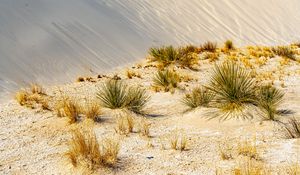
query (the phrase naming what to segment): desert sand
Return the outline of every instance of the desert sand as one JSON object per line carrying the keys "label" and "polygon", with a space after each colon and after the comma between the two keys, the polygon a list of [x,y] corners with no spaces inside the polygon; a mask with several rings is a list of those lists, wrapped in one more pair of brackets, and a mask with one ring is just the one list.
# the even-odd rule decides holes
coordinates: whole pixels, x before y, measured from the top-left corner
{"label": "desert sand", "polygon": [[[189,92],[196,86],[208,84],[215,64],[219,64],[231,58],[226,53],[221,53],[219,59],[214,61],[205,58],[205,52],[199,55],[198,71],[172,66],[176,72],[189,77],[186,81],[180,82],[178,88],[171,92],[155,92],[152,80],[157,71],[156,63],[145,59],[135,64],[112,71],[99,78],[95,75],[88,81],[70,83],[56,86],[45,86],[45,92],[49,97],[50,109],[63,93],[75,99],[82,104],[88,99],[97,99],[96,94],[103,83],[115,75],[119,77],[129,85],[137,85],[146,89],[151,98],[145,109],[147,122],[151,123],[149,137],[141,136],[134,127],[134,132],[124,135],[115,132],[116,118],[112,115],[114,110],[103,109],[100,122],[96,122],[90,125],[94,130],[99,140],[106,137],[114,137],[119,139],[121,146],[117,162],[114,168],[102,168],[94,173],[115,174],[224,174],[232,174],[234,170],[246,156],[237,154],[238,145],[245,140],[255,144],[257,151],[257,160],[262,162],[271,174],[287,174],[292,165],[300,161],[300,140],[291,138],[287,134],[286,130],[275,122],[266,120],[256,114],[253,119],[246,120],[240,119],[231,119],[219,122],[218,117],[209,121],[208,118],[214,109],[202,107],[189,111],[181,101],[185,94]],[[83,117],[81,121],[69,125],[67,117],[58,117],[55,111],[43,110],[39,107],[32,109],[19,105],[15,99],[1,104],[0,119],[1,124],[0,133],[1,144],[0,161],[0,174],[80,174],[79,170],[72,167],[65,156],[71,136],[70,131],[77,126],[84,126],[86,121]],[[280,108],[294,111],[292,115],[284,117],[283,121],[291,117],[299,119],[300,107],[300,65],[299,61],[300,55],[296,53],[296,61],[276,56],[271,58],[255,57],[249,59],[254,68],[250,69],[256,71],[255,78],[265,82],[270,82],[285,93],[284,101]],[[171,149],[169,139],[176,133],[184,134],[187,139],[187,147],[183,151]],[[128,70],[138,73],[140,77],[129,78],[127,74]],[[247,52],[247,48],[242,48],[229,54],[234,55]],[[246,64],[241,56],[237,56],[236,63]],[[232,157],[223,159],[221,155],[223,151]],[[138,122],[141,116],[136,115],[134,120]],[[294,50],[299,53],[300,48]]]}

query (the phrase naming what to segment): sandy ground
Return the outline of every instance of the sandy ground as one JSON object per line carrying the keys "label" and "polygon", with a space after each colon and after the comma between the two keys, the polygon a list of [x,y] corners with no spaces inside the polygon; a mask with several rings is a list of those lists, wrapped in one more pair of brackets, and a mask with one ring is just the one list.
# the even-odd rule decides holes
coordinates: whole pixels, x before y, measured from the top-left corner
{"label": "sandy ground", "polygon": [[[166,92],[154,92],[151,87],[152,78],[157,69],[146,65],[153,64],[142,61],[134,66],[122,69],[109,73],[108,77],[117,74],[130,85],[142,85],[152,97],[145,110],[150,114],[146,119],[151,123],[150,138],[146,138],[136,133],[131,133],[127,136],[122,136],[115,133],[114,128],[116,124],[115,119],[110,115],[111,111],[106,111],[102,121],[93,126],[98,139],[110,136],[118,137],[121,141],[121,148],[116,167],[112,169],[106,169],[104,174],[205,174],[215,174],[217,170],[225,174],[230,174],[232,170],[238,163],[240,156],[227,160],[221,160],[220,151],[228,146],[236,146],[238,142],[242,140],[255,138],[260,159],[264,161],[274,174],[285,174],[282,169],[294,162],[300,161],[300,139],[288,139],[283,129],[271,121],[263,121],[257,116],[252,120],[232,120],[220,122],[216,119],[208,121],[206,117],[210,116],[211,108],[199,108],[189,112],[185,112],[187,108],[180,101],[184,94],[196,86],[205,84],[208,80],[213,66],[207,59],[200,62],[200,71],[176,68],[182,74],[188,74],[194,79],[189,82],[181,82],[179,87],[174,93]],[[0,113],[0,174],[78,174],[68,163],[64,155],[67,149],[67,144],[70,139],[70,131],[76,124],[69,125],[66,118],[58,118],[54,112],[37,109],[30,109],[20,106],[14,99],[1,104]],[[293,116],[299,118],[300,109],[299,105],[300,101],[300,62],[290,61],[287,65],[278,66],[282,58],[276,57],[267,61],[265,65],[257,66],[256,71],[261,74],[270,72],[275,78],[274,85],[286,93],[282,109],[289,109],[294,112]],[[47,87],[46,92],[54,101],[58,99],[60,91],[81,101],[94,98],[98,88],[107,78],[101,78],[94,82],[79,82],[57,86]],[[188,139],[188,149],[184,151],[171,150],[168,140],[169,135],[176,132],[185,133]],[[127,79],[125,72],[130,69],[141,74],[142,78]],[[283,80],[279,82],[278,77],[282,74]],[[283,71],[278,72],[280,66]]]}

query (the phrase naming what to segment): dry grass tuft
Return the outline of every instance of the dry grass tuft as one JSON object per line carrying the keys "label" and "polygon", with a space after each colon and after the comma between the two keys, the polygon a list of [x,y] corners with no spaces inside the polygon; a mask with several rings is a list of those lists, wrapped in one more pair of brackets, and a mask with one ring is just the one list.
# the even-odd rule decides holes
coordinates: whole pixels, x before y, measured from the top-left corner
{"label": "dry grass tuft", "polygon": [[214,93],[213,93],[205,88],[201,87],[200,87],[193,89],[191,93],[185,95],[185,96],[182,101],[185,105],[192,109],[201,106],[207,107],[211,101],[214,97]]}
{"label": "dry grass tuft", "polygon": [[24,105],[26,104],[29,94],[25,91],[23,90],[19,91],[18,91],[15,96],[16,99],[19,104],[23,106]]}
{"label": "dry grass tuft", "polygon": [[208,41],[206,42],[200,46],[200,51],[203,52],[205,51],[210,52],[215,52],[217,48],[217,43],[212,42]]}
{"label": "dry grass tuft", "polygon": [[295,60],[295,56],[293,51],[290,47],[286,46],[280,46],[272,48],[272,50],[276,55],[281,56],[285,58],[288,58],[292,60]]}
{"label": "dry grass tuft", "polygon": [[164,136],[165,137],[160,137],[161,145],[162,149],[166,149],[165,142],[169,143],[166,145],[169,145],[170,149],[183,151],[187,150],[188,142],[188,140],[186,134],[181,130],[176,130],[178,129],[171,131],[169,134]]}
{"label": "dry grass tuft", "polygon": [[167,92],[177,87],[179,82],[180,82],[180,76],[175,71],[167,69],[167,70],[162,71],[158,70],[158,71],[154,78],[153,77],[153,82],[154,82],[153,86],[163,90],[166,92]]}
{"label": "dry grass tuft", "polygon": [[139,124],[139,132],[142,136],[149,137],[150,137],[150,129],[151,123],[146,120],[146,118],[141,118]]}
{"label": "dry grass tuft", "polygon": [[118,116],[117,117],[117,126],[115,128],[115,132],[122,135],[127,135],[132,132],[133,132],[133,131],[135,124],[135,120],[133,116],[126,112],[127,113],[123,113]]}
{"label": "dry grass tuft", "polygon": [[252,159],[258,159],[259,157],[257,150],[256,141],[256,139],[253,140],[255,141],[247,141],[249,140],[244,141],[240,141],[238,144],[237,151],[238,149],[238,154],[241,155],[246,156]]}
{"label": "dry grass tuft", "polygon": [[66,117],[70,120],[69,121],[70,124],[75,123],[78,121],[80,112],[82,111],[82,107],[73,99],[72,99],[69,97],[62,97],[61,99],[57,101],[55,107],[55,111],[57,112],[57,116],[60,117]]}
{"label": "dry grass tuft", "polygon": [[95,133],[91,131],[87,132],[82,132],[77,129],[73,131],[72,135],[72,139],[69,145],[69,149],[65,154],[69,160],[71,164],[75,167],[83,167],[89,170],[94,171],[101,167],[111,167],[115,165],[117,160],[117,156],[120,148],[119,141],[112,139],[106,139],[102,142],[98,143]]}
{"label": "dry grass tuft", "polygon": [[30,88],[32,93],[35,94],[45,95],[45,91],[41,85],[35,83],[31,84],[31,87]]}
{"label": "dry grass tuft", "polygon": [[245,158],[247,159],[243,159],[234,170],[234,174],[237,175],[269,175],[270,173],[269,171],[264,164],[264,163],[257,161],[253,160],[255,159]]}
{"label": "dry grass tuft", "polygon": [[98,101],[93,101],[89,103],[86,106],[85,110],[83,110],[83,112],[86,118],[90,119],[96,122],[100,120],[100,116],[102,113],[99,103],[96,102]]}
{"label": "dry grass tuft", "polygon": [[127,70],[126,72],[126,76],[130,79],[132,79],[134,77],[141,78],[141,75],[138,73],[131,70]]}

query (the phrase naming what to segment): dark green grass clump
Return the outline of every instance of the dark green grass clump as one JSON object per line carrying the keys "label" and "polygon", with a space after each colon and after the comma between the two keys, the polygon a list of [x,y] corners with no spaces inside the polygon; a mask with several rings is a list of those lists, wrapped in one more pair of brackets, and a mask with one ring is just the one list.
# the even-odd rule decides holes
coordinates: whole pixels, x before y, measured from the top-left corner
{"label": "dark green grass clump", "polygon": [[210,83],[208,89],[215,93],[215,97],[213,101],[217,108],[221,109],[224,113],[225,112],[231,113],[237,111],[242,111],[249,105],[255,105],[257,100],[256,95],[256,90],[255,81],[251,78],[249,73],[241,67],[237,65],[232,62],[228,62],[221,65],[215,65],[214,72],[210,79]]}
{"label": "dark green grass clump", "polygon": [[97,96],[100,100],[102,106],[108,108],[113,109],[117,109],[126,108],[136,113],[141,113],[146,104],[149,100],[150,98],[147,94],[145,90],[138,87],[128,87],[126,84],[119,80],[109,80],[101,86],[98,93],[97,92]]}

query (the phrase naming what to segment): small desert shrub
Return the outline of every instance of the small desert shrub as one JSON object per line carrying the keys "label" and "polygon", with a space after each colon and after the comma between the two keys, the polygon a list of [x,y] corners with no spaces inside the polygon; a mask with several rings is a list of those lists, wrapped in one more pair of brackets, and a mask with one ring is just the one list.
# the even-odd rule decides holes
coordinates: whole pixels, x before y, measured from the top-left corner
{"label": "small desert shrub", "polygon": [[123,81],[114,80],[110,80],[108,81],[102,85],[97,94],[97,96],[100,100],[102,106],[108,108],[113,109],[122,108],[126,106],[127,98],[127,89],[128,89],[127,85],[122,82]]}
{"label": "small desert shrub", "polygon": [[179,82],[180,82],[180,76],[174,71],[168,69],[166,70],[162,70],[164,71],[158,70],[158,71],[154,78],[153,77],[154,86],[162,89],[166,92],[167,92],[172,89],[177,87]]}
{"label": "small desert shrub", "polygon": [[32,84],[31,85],[31,92],[34,94],[38,94],[45,95],[45,92],[42,86],[38,84],[34,83]]}
{"label": "small desert shrub", "polygon": [[252,159],[258,159],[259,157],[257,150],[256,142],[256,138],[253,142],[251,141],[245,140],[247,141],[240,141],[238,144],[238,149],[237,147],[238,153],[239,155],[243,155],[248,157]]}
{"label": "small desert shrub", "polygon": [[181,47],[178,49],[179,55],[178,62],[180,66],[189,68],[193,69],[193,66],[198,64],[199,59],[198,54],[198,48],[197,48],[194,46],[188,45],[190,46]]}
{"label": "small desert shrub", "polygon": [[227,40],[224,44],[224,49],[228,50],[232,50],[235,49],[233,42],[231,40]]}
{"label": "small desert shrub", "polygon": [[212,42],[208,41],[206,42],[200,46],[200,51],[203,51],[201,52],[206,51],[211,52],[215,52],[217,48],[217,43]]}
{"label": "small desert shrub", "polygon": [[220,156],[222,160],[228,160],[233,159],[233,147],[231,146],[227,143],[223,143],[222,146],[220,143],[219,148],[219,150]]}
{"label": "small desert shrub", "polygon": [[17,92],[15,97],[18,103],[23,106],[23,105],[27,104],[26,103],[29,95],[26,91],[22,90]]}
{"label": "small desert shrub", "polygon": [[278,110],[278,108],[281,103],[283,99],[284,95],[280,90],[275,88],[276,87],[268,86],[263,86],[262,88],[261,86],[258,92],[258,106],[265,114],[265,118],[269,120],[273,120],[274,121],[278,119],[274,118],[277,116],[275,115],[280,115],[281,113],[282,112]]}
{"label": "small desert shrub", "polygon": [[205,106],[206,108],[214,97],[214,93],[213,93],[207,89],[202,87],[198,87],[198,88],[193,89],[191,93],[185,95],[185,96],[182,101],[185,105],[193,109],[194,108],[196,108],[200,106]]}
{"label": "small desert shrub", "polygon": [[145,90],[138,87],[129,87],[121,81],[117,80],[109,80],[100,88],[98,94],[97,92],[97,96],[100,100],[102,106],[107,108],[114,109],[128,108],[130,110],[136,113],[142,113],[142,111],[148,101],[149,101],[150,97],[147,95]]}
{"label": "small desert shrub", "polygon": [[133,116],[128,113],[123,113],[117,117],[117,126],[115,128],[116,133],[123,135],[126,135],[132,132],[133,132],[133,131],[135,124],[135,120]]}
{"label": "small desert shrub", "polygon": [[146,118],[141,118],[139,124],[139,132],[142,136],[149,137],[150,137],[150,129],[151,123],[146,120]]}
{"label": "small desert shrub", "polygon": [[143,109],[144,109],[146,104],[149,102],[150,98],[149,94],[148,96],[145,89],[142,89],[138,87],[130,87],[127,91],[126,99],[127,99],[126,105],[129,110],[134,112],[138,114],[143,114]]}
{"label": "small desert shrub", "polygon": [[134,77],[141,78],[141,75],[140,74],[130,70],[127,70],[126,72],[126,76],[130,79],[132,79]]}
{"label": "small desert shrub", "polygon": [[254,159],[246,158],[247,159],[242,159],[241,162],[237,162],[239,163],[237,167],[234,170],[234,175],[268,175],[270,174],[263,162],[255,161]]}
{"label": "small desert shrub", "polygon": [[149,53],[152,58],[153,61],[157,61],[163,63],[163,65],[168,65],[178,60],[179,58],[179,53],[177,49],[172,46],[164,46],[160,48],[150,48]]}
{"label": "small desert shrub", "polygon": [[91,101],[93,102],[88,103],[85,108],[83,112],[84,112],[85,117],[94,121],[99,121],[100,118],[98,117],[102,114],[101,109],[99,105],[96,101]]}
{"label": "small desert shrub", "polygon": [[203,59],[206,60],[207,59],[211,62],[213,62],[219,59],[219,55],[217,53],[213,53],[207,52],[205,54],[204,52]]}
{"label": "small desert shrub", "polygon": [[210,83],[208,89],[212,91],[215,95],[214,102],[216,106],[224,112],[231,113],[237,111],[242,111],[248,105],[255,105],[256,100],[255,89],[255,83],[248,72],[241,67],[232,62],[227,62],[220,65],[215,66],[213,74],[210,79]]}
{"label": "small desert shrub", "polygon": [[169,134],[165,136],[165,138],[164,140],[161,136],[161,145],[164,150],[166,148],[165,143],[166,140],[171,149],[178,150],[182,151],[187,150],[188,141],[187,137],[183,131],[175,130],[174,130],[169,133]]}
{"label": "small desert shrub", "polygon": [[272,48],[272,50],[276,55],[280,56],[294,60],[295,60],[295,56],[293,50],[287,46],[280,46]]}
{"label": "small desert shrub", "polygon": [[71,124],[77,122],[79,117],[80,111],[82,110],[81,107],[75,100],[68,97],[63,97],[57,101],[55,105],[55,111],[57,112],[57,116],[60,117],[66,117],[69,119],[69,123]]}
{"label": "small desert shrub", "polygon": [[73,166],[76,167],[80,166],[88,169],[94,171],[101,167],[110,167],[116,164],[119,148],[119,142],[111,139],[106,139],[99,144],[95,135],[92,131],[88,132],[83,132],[78,130],[74,130],[72,134],[73,134],[71,142],[69,144],[69,149],[65,154],[70,161]]}

